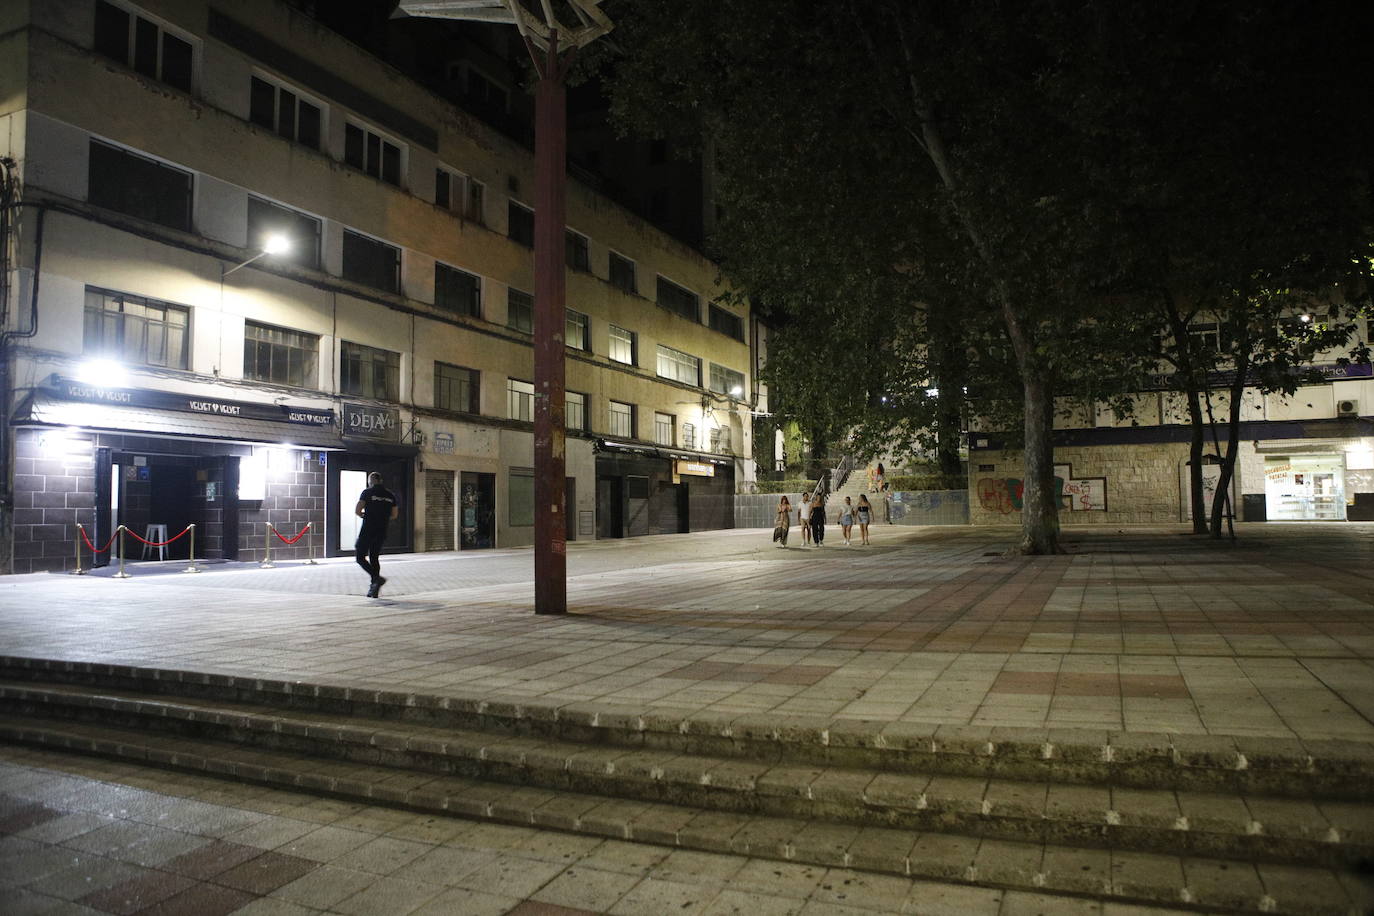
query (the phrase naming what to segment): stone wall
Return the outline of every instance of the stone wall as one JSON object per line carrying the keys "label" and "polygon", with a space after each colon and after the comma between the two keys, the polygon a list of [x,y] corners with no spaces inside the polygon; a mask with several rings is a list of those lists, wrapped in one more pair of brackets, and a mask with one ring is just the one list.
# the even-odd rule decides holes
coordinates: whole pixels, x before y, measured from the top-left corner
{"label": "stone wall", "polygon": [[[1188,459],[1188,443],[1164,443],[1160,444],[1064,447],[1055,449],[1055,464],[1071,466],[1071,480],[1103,480],[1106,510],[1086,509],[1060,511],[1061,525],[1129,525],[1176,524],[1183,518],[1181,504],[1181,473]],[[1019,524],[1020,504],[1019,484],[1023,475],[1023,454],[1019,451],[977,450],[970,456],[970,523],[977,525]]]}
{"label": "stone wall", "polygon": [[14,439],[15,459],[13,529],[14,551],[13,570],[16,574],[73,568],[75,564],[76,523],[81,523],[92,533],[95,516],[95,486],[94,457],[90,439],[56,430],[43,432],[32,429],[16,429]]}
{"label": "stone wall", "polygon": [[[319,453],[289,451],[288,467],[268,467],[264,500],[240,503],[238,517],[238,560],[260,562],[264,557],[265,536],[270,539],[273,559],[306,559],[312,547],[315,559],[325,554],[326,468],[311,458]],[[287,539],[295,537],[307,523],[312,523],[312,531],[291,546],[267,532],[266,525],[269,521]],[[354,495],[342,496],[348,511],[352,511]]]}

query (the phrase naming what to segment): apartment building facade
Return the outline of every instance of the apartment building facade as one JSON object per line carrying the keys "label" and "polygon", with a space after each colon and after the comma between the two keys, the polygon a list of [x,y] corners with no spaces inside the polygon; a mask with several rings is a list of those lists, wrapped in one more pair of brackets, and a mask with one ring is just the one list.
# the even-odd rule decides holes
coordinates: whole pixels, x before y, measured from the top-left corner
{"label": "apartment building facade", "polygon": [[[72,0],[61,3],[6,4],[0,18],[0,151],[19,198],[7,227],[4,325],[2,566],[20,573],[73,566],[78,522],[100,548],[121,523],[140,535],[156,524],[173,534],[195,523],[199,556],[256,560],[272,526],[289,539],[310,523],[307,539],[275,547],[288,555],[349,553],[356,532],[353,506],[370,470],[381,472],[404,506],[387,548],[397,552],[528,545],[533,537],[532,153],[279,0],[219,4],[187,0]],[[730,527],[734,489],[755,476],[751,456],[752,324],[746,308],[719,303],[719,270],[702,255],[577,182],[569,182],[567,201],[567,510],[569,540]]]}

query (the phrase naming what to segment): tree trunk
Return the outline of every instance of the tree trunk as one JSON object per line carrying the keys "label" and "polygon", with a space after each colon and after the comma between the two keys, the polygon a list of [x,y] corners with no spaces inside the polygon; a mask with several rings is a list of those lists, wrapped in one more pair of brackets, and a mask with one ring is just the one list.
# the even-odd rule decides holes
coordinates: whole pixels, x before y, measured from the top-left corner
{"label": "tree trunk", "polygon": [[1039,373],[1023,369],[1025,449],[1022,506],[1022,538],[1015,552],[1028,555],[1058,554],[1063,552],[1059,544],[1059,529],[1058,506],[1053,487],[1053,393],[1047,380]]}
{"label": "tree trunk", "polygon": [[[1241,358],[1236,360],[1234,379],[1230,387],[1230,401],[1228,412],[1227,448],[1223,457],[1216,495],[1213,502],[1210,521],[1210,536],[1214,539],[1221,539],[1225,510],[1229,504],[1229,494],[1238,452],[1240,433],[1240,416],[1248,367],[1248,360]],[[1248,351],[1237,348],[1241,352]]]}
{"label": "tree trunk", "polygon": [[1187,395],[1191,429],[1189,474],[1191,517],[1194,534],[1207,534],[1209,529],[1204,495],[1203,462],[1205,446],[1205,422],[1202,410],[1199,390],[1194,379],[1187,381]]}

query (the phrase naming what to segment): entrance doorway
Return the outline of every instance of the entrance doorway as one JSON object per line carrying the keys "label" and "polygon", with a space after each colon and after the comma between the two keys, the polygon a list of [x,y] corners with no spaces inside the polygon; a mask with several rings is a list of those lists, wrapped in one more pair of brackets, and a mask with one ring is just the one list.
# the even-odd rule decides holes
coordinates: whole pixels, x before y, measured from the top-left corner
{"label": "entrance doorway", "polygon": [[[221,521],[223,498],[219,460],[187,456],[163,455],[135,455],[118,453],[112,456],[109,497],[113,525],[123,524],[129,532],[149,540],[177,539],[162,549],[149,548],[147,555],[170,560],[185,560],[190,558],[191,540],[189,533],[176,537],[194,523],[197,527],[196,556],[204,559],[210,538],[208,521]],[[133,537],[127,537],[125,559],[136,560],[144,556],[143,544]],[[157,536],[149,537],[150,529],[157,531]],[[224,555],[221,549],[214,556]]]}
{"label": "entrance doorway", "polygon": [[1269,520],[1344,520],[1346,511],[1344,490],[1345,474],[1343,455],[1319,456],[1267,456],[1265,464],[1265,484],[1267,516]]}
{"label": "entrance doorway", "polygon": [[454,472],[443,470],[426,470],[425,551],[450,551],[454,549],[455,507]]}
{"label": "entrance doorway", "polygon": [[490,473],[461,472],[460,511],[460,550],[488,549],[495,546],[495,475]]}
{"label": "entrance doorway", "polygon": [[352,551],[360,531],[363,519],[356,515],[357,495],[367,488],[368,471],[342,470],[339,474],[339,487],[340,497],[336,505],[337,514],[336,529],[339,538],[336,548],[341,554]]}
{"label": "entrance doorway", "polygon": [[620,538],[624,536],[624,518],[623,483],[621,477],[597,477],[597,538]]}

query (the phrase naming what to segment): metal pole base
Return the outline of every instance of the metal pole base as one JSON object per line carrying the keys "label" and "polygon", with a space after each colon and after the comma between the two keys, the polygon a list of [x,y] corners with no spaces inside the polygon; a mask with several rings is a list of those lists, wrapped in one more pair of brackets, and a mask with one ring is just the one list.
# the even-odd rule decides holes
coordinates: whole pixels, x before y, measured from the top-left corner
{"label": "metal pole base", "polygon": [[86,575],[89,571],[85,569],[75,569],[68,572],[69,575]]}
{"label": "metal pole base", "polygon": [[122,579],[132,578],[132,575],[126,572],[120,572],[113,574],[111,578]]}
{"label": "metal pole base", "polygon": [[275,568],[275,564],[269,561],[262,561],[259,565],[259,569],[268,569]]}
{"label": "metal pole base", "polygon": [[197,567],[193,565],[181,571],[183,573],[199,573],[203,571]]}

